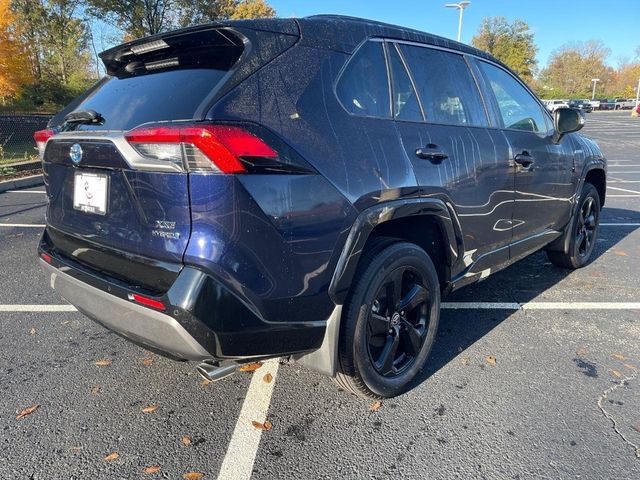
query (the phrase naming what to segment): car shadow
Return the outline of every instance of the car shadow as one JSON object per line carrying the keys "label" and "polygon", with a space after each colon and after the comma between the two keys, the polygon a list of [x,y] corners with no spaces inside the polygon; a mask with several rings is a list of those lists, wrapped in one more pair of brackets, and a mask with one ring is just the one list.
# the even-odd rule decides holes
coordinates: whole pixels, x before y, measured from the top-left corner
{"label": "car shadow", "polygon": [[[523,303],[531,301],[570,275],[580,275],[580,271],[561,268],[552,265],[544,252],[538,252],[491,276],[485,281],[468,286],[444,298],[443,302],[476,302]],[[483,337],[516,312],[514,310],[504,309],[487,310],[485,314],[479,315],[473,310],[452,310],[442,309],[439,330],[431,354],[421,374],[416,379],[412,387],[419,385],[450,362],[466,348]],[[600,227],[592,263],[640,227],[622,226],[620,227]],[[615,208],[605,208],[600,223],[640,223],[640,212]],[[576,301],[577,297],[562,300]]]}

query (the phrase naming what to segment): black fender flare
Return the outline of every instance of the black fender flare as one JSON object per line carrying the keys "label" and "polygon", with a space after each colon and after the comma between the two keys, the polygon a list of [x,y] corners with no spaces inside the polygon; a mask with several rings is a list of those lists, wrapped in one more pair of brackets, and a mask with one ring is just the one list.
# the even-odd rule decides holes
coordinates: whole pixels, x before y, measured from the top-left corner
{"label": "black fender flare", "polygon": [[375,205],[364,210],[359,214],[352,226],[337,263],[328,291],[333,302],[337,305],[342,305],[346,298],[358,265],[363,250],[372,231],[378,226],[386,222],[402,218],[428,216],[432,217],[440,227],[445,243],[445,256],[447,265],[451,270],[462,257],[463,247],[463,240],[460,226],[452,206],[439,198],[422,198],[415,198],[395,200]]}

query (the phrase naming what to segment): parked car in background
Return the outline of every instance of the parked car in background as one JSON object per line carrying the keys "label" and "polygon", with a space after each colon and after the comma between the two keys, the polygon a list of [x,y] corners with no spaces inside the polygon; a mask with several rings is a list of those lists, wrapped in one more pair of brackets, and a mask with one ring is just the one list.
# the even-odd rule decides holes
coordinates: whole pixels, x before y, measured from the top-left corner
{"label": "parked car in background", "polygon": [[560,108],[565,108],[569,107],[568,100],[545,100],[544,103],[546,107],[550,112],[554,112],[556,110]]}
{"label": "parked car in background", "polygon": [[601,101],[600,99],[591,99],[593,100],[588,100],[588,102],[591,106],[593,110],[597,110],[600,109],[600,105]]}
{"label": "parked car in background", "polygon": [[606,160],[595,142],[576,132],[584,125],[584,115],[576,109],[559,108],[551,115],[521,79],[497,59],[473,47],[428,34],[367,20],[332,15],[307,18],[229,21],[164,33],[122,44],[100,54],[108,75],[52,119],[48,129],[35,134],[43,165],[47,196],[46,226],[38,250],[49,284],[81,312],[136,343],[178,359],[197,361],[200,375],[215,381],[236,371],[241,363],[285,356],[332,377],[346,391],[378,398],[394,397],[412,387],[425,367],[437,333],[441,296],[480,280],[543,248],[553,264],[567,268],[581,268],[592,259],[606,188]]}
{"label": "parked car in background", "polygon": [[615,99],[603,99],[600,101],[600,105],[599,109],[602,110],[614,110],[616,102]]}
{"label": "parked car in background", "polygon": [[590,104],[588,100],[579,99],[575,99],[568,102],[568,106],[572,108],[576,108],[586,113],[590,113],[593,111],[593,107]]}
{"label": "parked car in background", "polygon": [[636,105],[635,99],[629,99],[617,98],[614,102],[615,107],[614,105],[615,110],[629,110],[633,109]]}

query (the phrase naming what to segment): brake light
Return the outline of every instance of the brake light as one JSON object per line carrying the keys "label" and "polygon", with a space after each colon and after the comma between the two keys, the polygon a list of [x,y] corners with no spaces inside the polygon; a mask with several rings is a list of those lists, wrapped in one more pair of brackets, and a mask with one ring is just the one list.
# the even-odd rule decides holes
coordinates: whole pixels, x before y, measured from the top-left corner
{"label": "brake light", "polygon": [[190,170],[214,170],[226,174],[243,173],[247,171],[241,160],[244,157],[255,157],[273,159],[278,159],[278,153],[258,137],[243,128],[235,126],[212,125],[192,126],[168,126],[136,129],[129,132],[125,135],[126,140],[143,156],[155,160],[162,160],[169,161]]}
{"label": "brake light", "polygon": [[161,302],[148,297],[143,296],[138,294],[129,294],[128,296],[129,300],[133,301],[140,304],[159,310],[163,311],[166,309],[165,305]]}
{"label": "brake light", "polygon": [[32,135],[35,141],[39,152],[39,156],[42,161],[43,159],[47,141],[56,133],[51,129],[46,129],[44,130],[37,131]]}

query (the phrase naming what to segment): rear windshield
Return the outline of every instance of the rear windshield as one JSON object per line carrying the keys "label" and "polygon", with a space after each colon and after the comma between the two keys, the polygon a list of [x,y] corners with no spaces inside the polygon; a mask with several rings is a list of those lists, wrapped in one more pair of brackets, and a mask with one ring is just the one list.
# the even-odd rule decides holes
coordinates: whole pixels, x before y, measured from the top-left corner
{"label": "rear windshield", "polygon": [[183,70],[175,70],[120,79],[116,77],[112,77],[78,106],[75,110],[91,109],[101,114],[105,121],[99,125],[83,125],[77,129],[104,130],[128,130],[146,122],[192,119],[198,107],[224,76],[227,72],[222,70],[200,69],[187,69]]}
{"label": "rear windshield", "polygon": [[192,119],[198,108],[239,60],[244,50],[244,45],[241,39],[227,30],[211,28],[200,28],[169,34],[165,36],[145,39],[108,50],[100,55],[107,69],[108,77],[72,110],[77,111],[90,109],[99,113],[103,119],[100,124],[67,124],[65,128],[80,130],[128,130],[144,123]]}

